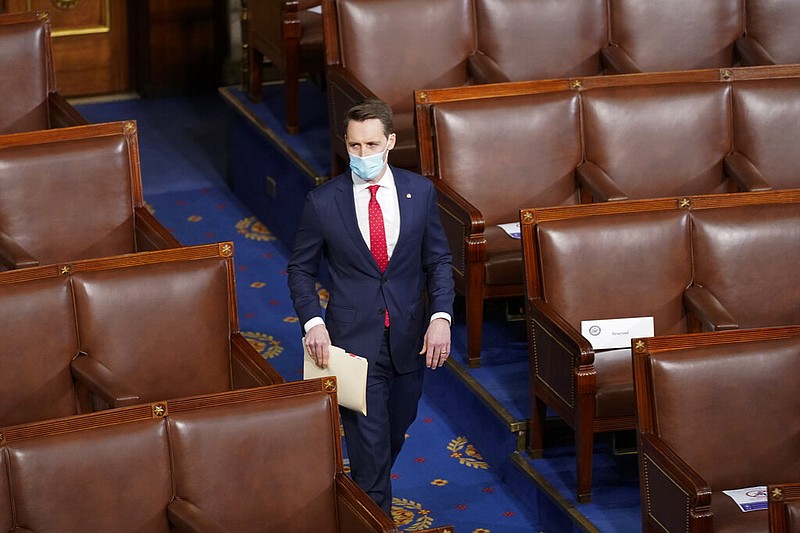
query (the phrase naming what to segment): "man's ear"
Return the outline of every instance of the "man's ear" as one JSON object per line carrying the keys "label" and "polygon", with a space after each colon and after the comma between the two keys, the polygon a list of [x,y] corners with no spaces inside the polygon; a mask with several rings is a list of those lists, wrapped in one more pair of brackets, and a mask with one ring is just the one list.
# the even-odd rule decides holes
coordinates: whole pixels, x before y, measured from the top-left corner
{"label": "man's ear", "polygon": [[387,144],[388,148],[388,150],[392,150],[394,147],[396,143],[396,135],[394,132],[389,135]]}

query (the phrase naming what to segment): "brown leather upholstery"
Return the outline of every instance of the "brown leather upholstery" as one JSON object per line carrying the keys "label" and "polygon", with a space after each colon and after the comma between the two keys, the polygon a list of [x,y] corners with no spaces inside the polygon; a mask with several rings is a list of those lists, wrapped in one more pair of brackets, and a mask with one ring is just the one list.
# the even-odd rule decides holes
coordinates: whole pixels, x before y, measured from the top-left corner
{"label": "brown leather upholstery", "polygon": [[321,5],[321,0],[249,0],[244,7],[247,13],[245,21],[246,40],[248,49],[249,95],[252,100],[257,102],[261,100],[263,60],[265,55],[285,76],[286,112],[285,125],[289,133],[297,133],[299,129],[298,115],[299,107],[299,78],[304,73],[320,75],[324,72],[325,64],[322,24],[322,15],[308,8]]}
{"label": "brown leather upholstery", "polygon": [[794,482],[790,483],[771,484],[767,486],[767,491],[769,511],[769,519],[770,533],[800,533],[800,483]]}
{"label": "brown leather upholstery", "polygon": [[221,243],[79,261],[64,265],[44,266],[0,273],[0,306],[7,311],[0,332],[3,347],[0,354],[5,362],[2,384],[7,394],[0,413],[0,426],[66,416],[80,412],[188,395],[281,383],[283,379],[238,332],[231,243]]}
{"label": "brown leather upholstery", "polygon": [[0,426],[10,425],[77,414],[78,408],[70,370],[70,362],[78,352],[77,332],[74,327],[73,303],[69,279],[65,277],[52,277],[23,283],[0,284],[0,315],[3,319],[0,329],[0,365],[5,369],[0,376],[0,388],[3,392],[3,400],[0,404]]}
{"label": "brown leather upholstery", "polygon": [[165,509],[173,496],[169,451],[165,421],[156,418],[56,435],[43,435],[6,444],[17,524],[28,530],[73,532],[84,531],[139,531],[170,532]]}
{"label": "brown leather upholstery", "polygon": [[644,530],[661,523],[671,531],[738,531],[751,533],[769,531],[766,511],[741,512],[731,499],[721,491],[783,482],[800,477],[800,459],[795,438],[788,438],[796,424],[796,412],[787,406],[796,404],[798,389],[794,380],[780,378],[793,375],[800,359],[800,327],[745,330],[645,339],[633,356],[640,431],[640,467]]}
{"label": "brown leather upholstery", "polygon": [[10,531],[13,527],[13,516],[11,506],[11,502],[9,490],[9,483],[7,469],[7,462],[5,453],[0,453],[0,528],[5,531]]}
{"label": "brown leather upholstery", "polygon": [[232,388],[230,369],[232,324],[229,285],[232,275],[232,263],[224,257],[190,261],[176,261],[90,271],[77,271],[72,276],[77,327],[80,332],[81,352],[122,380],[137,397],[137,403],[184,396],[224,391]]}
{"label": "brown leather upholstery", "polygon": [[[397,532],[394,522],[344,473],[335,380],[319,379],[217,394],[187,397],[3,429],[0,453],[0,468],[7,457],[9,482],[0,484],[0,504],[8,507],[9,501],[16,510],[16,519],[10,526],[10,513],[5,517],[0,506],[0,519],[8,530],[76,532],[91,531],[165,531],[188,532],[311,531],[325,533]],[[442,533],[453,528],[435,529]]]}
{"label": "brown leather upholstery", "polygon": [[482,315],[484,299],[501,296],[522,295],[522,261],[520,240],[511,238],[496,225],[517,221],[520,207],[572,204],[578,201],[574,170],[581,160],[579,97],[576,92],[557,93],[492,99],[484,102],[461,101],[437,105],[432,112],[437,132],[436,156],[440,166],[437,182],[442,220],[448,235],[454,259],[454,274],[458,290],[466,296],[469,363],[474,366],[480,364]]}
{"label": "brown leather upholstery", "polygon": [[[181,244],[144,208],[135,121],[129,121],[28,132],[2,136],[0,140],[0,165],[4,169],[0,178],[0,231],[35,264],[49,264],[161,248],[175,247]],[[0,246],[1,255],[12,256],[3,266],[10,268],[30,265],[18,263],[6,247]]]}
{"label": "brown leather upholstery", "polygon": [[733,132],[735,152],[727,161],[729,172],[733,171],[740,176],[744,186],[751,182],[750,191],[757,187],[781,189],[800,187],[800,154],[792,140],[800,136],[800,87],[800,80],[792,78],[780,80],[741,81],[736,83],[732,96]]}
{"label": "brown leather upholstery", "polygon": [[86,123],[84,118],[58,94],[53,67],[50,22],[46,12],[36,12],[13,14],[0,14],[0,70],[3,80],[0,86],[0,134],[30,131]]}
{"label": "brown leather upholstery", "polygon": [[331,139],[334,152],[334,169],[340,169],[347,156],[342,122],[348,109],[366,96],[375,96],[387,102],[393,110],[397,144],[390,154],[390,162],[401,167],[415,169],[419,167],[414,129],[414,89],[461,86],[470,83],[468,60],[475,50],[474,10],[472,0],[440,0],[434,3],[427,0],[324,0],[323,15],[326,27],[326,48],[328,56],[327,78],[329,95],[329,116],[331,123]]}
{"label": "brown leather upholstery", "polygon": [[[330,396],[320,393],[272,400],[268,411],[258,402],[177,413],[170,415],[170,433],[175,462],[176,497],[197,506],[213,521],[224,526],[229,531],[315,531],[332,533],[338,530],[335,474],[342,464],[337,464],[338,432],[332,430],[333,407]],[[231,450],[236,450],[236,461],[208,461],[210,457],[224,458]],[[267,431],[263,428],[280,428],[280,431]],[[310,504],[314,512],[307,512]]]}
{"label": "brown leather upholstery", "polygon": [[509,81],[516,81],[594,75],[602,74],[600,50],[608,44],[607,0],[594,0],[575,2],[567,2],[555,0],[475,0],[476,24],[478,35],[478,50],[490,59]]}
{"label": "brown leather upholstery", "polygon": [[746,36],[737,41],[736,48],[743,65],[776,64],[791,64],[800,63],[800,34],[797,30],[800,19],[800,5],[793,0],[745,0],[745,24]]}
{"label": "brown leather upholstery", "polygon": [[609,0],[611,46],[604,51],[605,65],[609,73],[667,71],[722,67],[734,66],[734,42],[744,34],[744,18],[741,0],[722,0],[708,1],[686,0]]}
{"label": "brown leather upholstery", "polygon": [[798,264],[800,257],[800,205],[793,203],[782,205],[758,205],[694,211],[693,216],[694,284],[705,289],[726,309],[739,327],[746,328],[800,324],[800,270]]}
{"label": "brown leather upholstery", "polygon": [[600,168],[628,198],[648,198],[725,192],[727,187],[723,170],[723,159],[732,150],[730,99],[731,85],[704,83],[689,84],[670,83],[658,85],[599,88],[583,92],[582,99],[585,161]]}

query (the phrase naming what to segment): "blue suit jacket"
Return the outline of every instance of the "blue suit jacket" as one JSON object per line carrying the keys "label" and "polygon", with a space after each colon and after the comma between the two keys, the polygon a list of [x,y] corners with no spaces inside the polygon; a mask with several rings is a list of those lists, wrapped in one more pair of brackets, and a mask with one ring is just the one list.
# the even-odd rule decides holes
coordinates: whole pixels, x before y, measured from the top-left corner
{"label": "blue suit jacket", "polygon": [[400,215],[400,231],[397,243],[385,272],[381,272],[358,228],[350,171],[309,192],[307,197],[288,270],[291,296],[301,324],[316,316],[323,316],[315,284],[324,259],[330,277],[329,296],[325,320],[333,344],[372,361],[377,355],[383,338],[384,308],[388,306],[391,322],[391,352],[395,369],[402,373],[420,369],[425,357],[418,355],[431,314],[437,312],[453,313],[454,288],[450,251],[440,219],[435,188],[430,180],[417,174],[392,166],[398,196]]}

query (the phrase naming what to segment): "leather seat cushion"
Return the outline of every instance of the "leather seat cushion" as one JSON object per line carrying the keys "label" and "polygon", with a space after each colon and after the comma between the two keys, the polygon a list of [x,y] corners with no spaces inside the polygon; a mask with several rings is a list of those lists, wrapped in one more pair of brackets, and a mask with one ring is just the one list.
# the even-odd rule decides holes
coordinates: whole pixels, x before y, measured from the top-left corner
{"label": "leather seat cushion", "polygon": [[496,225],[486,226],[484,233],[487,243],[487,259],[485,265],[485,277],[487,285],[500,285],[521,284],[523,280],[523,270],[521,240],[512,238],[502,229]]}
{"label": "leather seat cushion", "polygon": [[594,364],[597,375],[596,402],[596,418],[602,418],[619,417],[635,415],[636,411],[633,382],[632,361],[630,348],[596,352]]}

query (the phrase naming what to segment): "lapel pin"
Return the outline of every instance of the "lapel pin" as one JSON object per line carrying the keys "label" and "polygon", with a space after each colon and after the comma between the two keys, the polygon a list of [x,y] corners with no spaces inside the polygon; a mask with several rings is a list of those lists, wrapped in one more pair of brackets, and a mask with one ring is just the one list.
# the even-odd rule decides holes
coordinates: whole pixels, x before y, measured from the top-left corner
{"label": "lapel pin", "polygon": [[407,199],[409,199],[413,196],[409,193],[407,193],[406,196]]}

